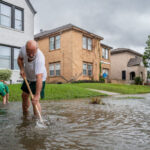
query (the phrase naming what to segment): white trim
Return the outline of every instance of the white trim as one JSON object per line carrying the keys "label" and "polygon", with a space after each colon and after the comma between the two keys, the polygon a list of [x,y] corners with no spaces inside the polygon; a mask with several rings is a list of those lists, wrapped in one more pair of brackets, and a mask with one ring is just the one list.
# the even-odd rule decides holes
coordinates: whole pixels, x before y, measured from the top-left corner
{"label": "white trim", "polygon": [[24,33],[24,31],[23,31],[9,27],[2,25],[0,25],[0,28],[4,28],[10,30],[22,33]]}
{"label": "white trim", "polygon": [[99,61],[103,64],[110,64],[110,63],[102,61]]}

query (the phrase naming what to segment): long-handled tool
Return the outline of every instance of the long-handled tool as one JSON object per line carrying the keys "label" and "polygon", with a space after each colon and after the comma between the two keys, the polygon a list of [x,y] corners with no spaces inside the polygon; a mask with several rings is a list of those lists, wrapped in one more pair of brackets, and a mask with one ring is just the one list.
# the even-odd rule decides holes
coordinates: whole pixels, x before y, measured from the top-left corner
{"label": "long-handled tool", "polygon": [[[34,97],[31,90],[28,82],[25,76],[24,78],[25,82],[29,91],[31,98],[32,100]],[[37,111],[41,122],[44,124],[41,114],[39,111],[38,107],[37,106],[36,104],[35,107]]]}

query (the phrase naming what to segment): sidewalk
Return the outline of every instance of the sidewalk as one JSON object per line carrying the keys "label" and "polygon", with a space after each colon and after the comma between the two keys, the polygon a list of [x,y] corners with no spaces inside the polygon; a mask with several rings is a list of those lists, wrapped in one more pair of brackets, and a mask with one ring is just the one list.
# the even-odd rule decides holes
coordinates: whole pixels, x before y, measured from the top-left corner
{"label": "sidewalk", "polygon": [[94,91],[102,93],[109,95],[120,95],[120,93],[111,92],[107,91],[100,90],[87,88],[88,89],[92,91]]}

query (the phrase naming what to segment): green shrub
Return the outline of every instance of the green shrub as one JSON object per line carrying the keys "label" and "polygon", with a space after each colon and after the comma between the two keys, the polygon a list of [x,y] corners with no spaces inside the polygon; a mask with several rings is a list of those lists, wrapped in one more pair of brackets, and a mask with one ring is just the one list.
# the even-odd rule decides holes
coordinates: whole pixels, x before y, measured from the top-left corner
{"label": "green shrub", "polygon": [[142,81],[140,77],[135,77],[135,79],[134,80],[136,85],[141,85],[142,83]]}
{"label": "green shrub", "polygon": [[10,80],[11,74],[12,74],[11,70],[0,70],[0,80],[2,80],[6,81]]}
{"label": "green shrub", "polygon": [[99,80],[100,83],[105,83],[105,79],[102,77],[100,77]]}
{"label": "green shrub", "polygon": [[99,83],[99,81],[95,80],[80,80],[71,82],[72,83]]}

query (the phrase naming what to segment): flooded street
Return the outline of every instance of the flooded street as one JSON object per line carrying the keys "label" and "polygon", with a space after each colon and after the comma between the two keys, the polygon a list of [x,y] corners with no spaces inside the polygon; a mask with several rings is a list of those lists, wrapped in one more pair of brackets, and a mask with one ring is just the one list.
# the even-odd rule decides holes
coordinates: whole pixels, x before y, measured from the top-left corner
{"label": "flooded street", "polygon": [[30,116],[26,119],[22,117],[21,102],[13,102],[6,106],[0,105],[0,150],[67,150],[126,150],[149,150],[150,148],[150,94],[146,94],[144,95],[136,96],[128,98],[128,96],[121,97],[121,95],[114,97],[108,97],[102,99],[105,105],[97,105],[89,104],[90,99],[64,100],[66,101],[44,101],[41,103],[43,111],[42,116],[45,123],[45,127],[41,126],[39,122],[34,119],[32,110],[30,107]]}

